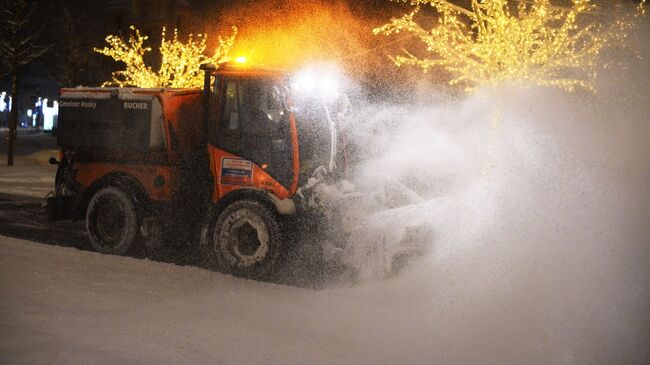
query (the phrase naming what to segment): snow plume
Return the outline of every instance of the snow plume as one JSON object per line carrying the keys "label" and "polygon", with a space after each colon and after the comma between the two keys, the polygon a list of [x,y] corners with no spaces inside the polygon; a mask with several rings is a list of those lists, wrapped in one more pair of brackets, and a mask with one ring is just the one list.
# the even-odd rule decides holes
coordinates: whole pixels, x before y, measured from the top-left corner
{"label": "snow plume", "polygon": [[427,223],[436,233],[427,256],[403,274],[385,282],[365,285],[375,300],[400,306],[420,303],[420,311],[404,313],[399,322],[417,332],[422,325],[437,333],[436,340],[408,344],[417,354],[436,354],[436,363],[644,363],[650,362],[650,177],[650,101],[648,96],[650,48],[642,43],[641,59],[629,58],[625,69],[610,70],[599,77],[599,94],[570,94],[547,88],[515,89],[506,85],[493,89],[484,89],[462,100],[418,106],[367,106],[353,121],[353,131],[363,147],[356,182],[359,187],[374,186],[379,174],[396,179],[420,194],[425,201],[393,210],[374,229],[389,235],[412,223]]}

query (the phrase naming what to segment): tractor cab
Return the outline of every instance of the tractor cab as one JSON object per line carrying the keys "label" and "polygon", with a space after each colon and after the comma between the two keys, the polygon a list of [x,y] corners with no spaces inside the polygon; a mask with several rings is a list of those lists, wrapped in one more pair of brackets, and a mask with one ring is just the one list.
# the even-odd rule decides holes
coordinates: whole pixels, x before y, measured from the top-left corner
{"label": "tractor cab", "polygon": [[215,178],[215,190],[213,200],[218,201],[230,193],[243,188],[251,188],[269,192],[281,200],[292,197],[316,174],[332,173],[346,163],[339,156],[340,145],[337,119],[341,114],[331,100],[318,100],[310,97],[309,85],[299,74],[289,77],[283,72],[250,68],[226,64],[217,69],[208,65],[202,66],[205,72],[204,95],[204,121],[208,135],[207,141],[211,170]]}

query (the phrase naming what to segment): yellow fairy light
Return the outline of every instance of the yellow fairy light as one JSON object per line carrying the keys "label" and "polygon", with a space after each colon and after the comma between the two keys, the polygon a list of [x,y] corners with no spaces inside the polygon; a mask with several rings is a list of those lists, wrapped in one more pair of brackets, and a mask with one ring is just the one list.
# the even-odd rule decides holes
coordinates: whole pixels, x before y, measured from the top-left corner
{"label": "yellow fairy light", "polygon": [[233,26],[231,35],[225,38],[219,37],[218,44],[211,57],[205,56],[207,35],[198,34],[195,38],[191,33],[185,43],[179,40],[178,32],[175,28],[172,39],[167,39],[165,27],[162,31],[162,40],[159,49],[161,57],[161,68],[156,72],[144,63],[144,55],[152,49],[143,45],[148,37],[142,34],[135,27],[131,26],[132,33],[127,41],[113,35],[106,37],[107,46],[102,49],[94,48],[95,51],[125,64],[124,70],[112,72],[112,81],[106,82],[103,86],[115,85],[120,87],[129,86],[148,88],[160,88],[164,87],[173,88],[202,87],[203,78],[198,66],[204,63],[210,63],[218,65],[229,60],[229,53],[233,46],[237,32],[237,28]]}
{"label": "yellow fairy light", "polygon": [[[466,8],[443,0],[410,0],[415,7],[413,11],[374,30],[375,34],[389,35],[403,31],[411,32],[423,41],[430,57],[421,58],[407,51],[393,59],[397,65],[417,65],[425,71],[435,67],[441,67],[454,75],[449,84],[455,85],[460,84],[470,91],[481,85],[492,84],[505,80],[526,84],[532,83],[557,87],[571,91],[577,88],[594,89],[594,80],[598,66],[598,56],[607,46],[623,43],[638,16],[643,15],[646,0],[642,0],[635,14],[626,13],[620,4],[607,12],[602,11],[589,0],[571,0],[570,5],[556,5],[549,0],[470,0],[470,6]],[[430,30],[426,30],[414,20],[424,4],[430,5],[439,15],[437,25]]]}

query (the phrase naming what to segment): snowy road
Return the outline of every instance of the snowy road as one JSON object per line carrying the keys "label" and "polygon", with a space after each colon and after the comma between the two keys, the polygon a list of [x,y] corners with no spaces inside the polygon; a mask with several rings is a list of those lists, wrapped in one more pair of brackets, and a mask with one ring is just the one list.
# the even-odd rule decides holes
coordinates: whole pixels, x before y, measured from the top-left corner
{"label": "snowy road", "polygon": [[[120,257],[109,256],[6,238],[2,238],[0,245],[2,274],[0,281],[0,291],[2,295],[0,357],[3,363],[57,363],[62,364],[85,363],[247,363],[262,361],[289,363],[314,362],[321,350],[315,343],[305,344],[304,330],[297,331],[296,313],[284,305],[289,302],[305,309],[306,317],[318,301],[310,291],[244,281],[203,270]],[[335,347],[336,327],[329,339],[325,338],[322,347]],[[314,321],[321,321],[317,313],[312,313]]]}
{"label": "snowy road", "polygon": [[0,308],[0,362],[7,364],[115,364],[149,363],[163,364],[186,363],[200,364],[233,363],[305,364],[324,363],[413,363],[437,358],[435,348],[429,346],[430,340],[443,334],[433,325],[426,334],[412,313],[406,321],[398,314],[404,310],[392,300],[384,301],[376,290],[343,289],[316,291],[242,280],[200,269],[122,257],[110,256],[2,237],[0,241],[0,294],[3,299]]}

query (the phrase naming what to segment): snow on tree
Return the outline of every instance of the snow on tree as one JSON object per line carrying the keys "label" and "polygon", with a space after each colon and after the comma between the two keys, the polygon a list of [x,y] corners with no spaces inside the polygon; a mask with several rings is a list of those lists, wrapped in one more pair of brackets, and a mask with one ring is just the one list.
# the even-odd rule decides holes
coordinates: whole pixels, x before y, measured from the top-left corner
{"label": "snow on tree", "polygon": [[10,112],[9,121],[7,165],[13,166],[14,144],[16,136],[18,112],[17,103],[19,92],[19,78],[21,69],[32,61],[46,52],[51,46],[38,46],[37,42],[43,29],[36,24],[36,16],[37,4],[24,0],[0,0],[0,58],[3,66],[11,76],[12,83],[11,90],[11,97],[14,102]]}
{"label": "snow on tree", "polygon": [[[611,4],[605,8],[596,5],[589,0],[574,0],[561,3],[548,0],[471,0],[469,6],[456,5],[446,0],[410,0],[415,7],[413,11],[378,28],[374,29],[374,33],[387,35],[403,32],[410,32],[424,42],[427,56],[417,56],[408,51],[392,59],[398,65],[413,65],[421,67],[425,72],[432,68],[441,68],[453,75],[450,84],[463,86],[470,91],[481,85],[497,83],[505,79],[522,84],[537,84],[557,87],[570,91],[579,88],[594,90],[594,81],[599,65],[598,56],[605,48],[615,44],[623,44],[637,17],[644,13],[646,0],[641,0],[636,13],[627,11],[622,3]],[[438,16],[436,25],[431,29],[427,29],[415,20],[424,4],[434,9]]]}
{"label": "snow on tree", "polygon": [[173,38],[167,40],[166,29],[162,29],[162,40],[159,49],[161,57],[161,66],[157,72],[145,63],[144,55],[152,49],[144,45],[149,36],[142,35],[136,27],[131,26],[132,33],[127,41],[115,35],[106,36],[107,47],[94,49],[95,51],[125,64],[125,69],[113,72],[112,81],[106,82],[104,86],[114,85],[122,87],[127,86],[150,88],[170,87],[168,88],[201,87],[203,83],[203,78],[199,68],[200,64],[209,63],[216,65],[226,62],[230,59],[229,53],[233,46],[237,32],[237,28],[233,26],[231,35],[218,38],[218,46],[214,49],[213,56],[206,56],[206,44],[208,36],[203,34],[198,34],[196,38],[190,33],[186,42],[179,41],[178,32],[175,28]]}

